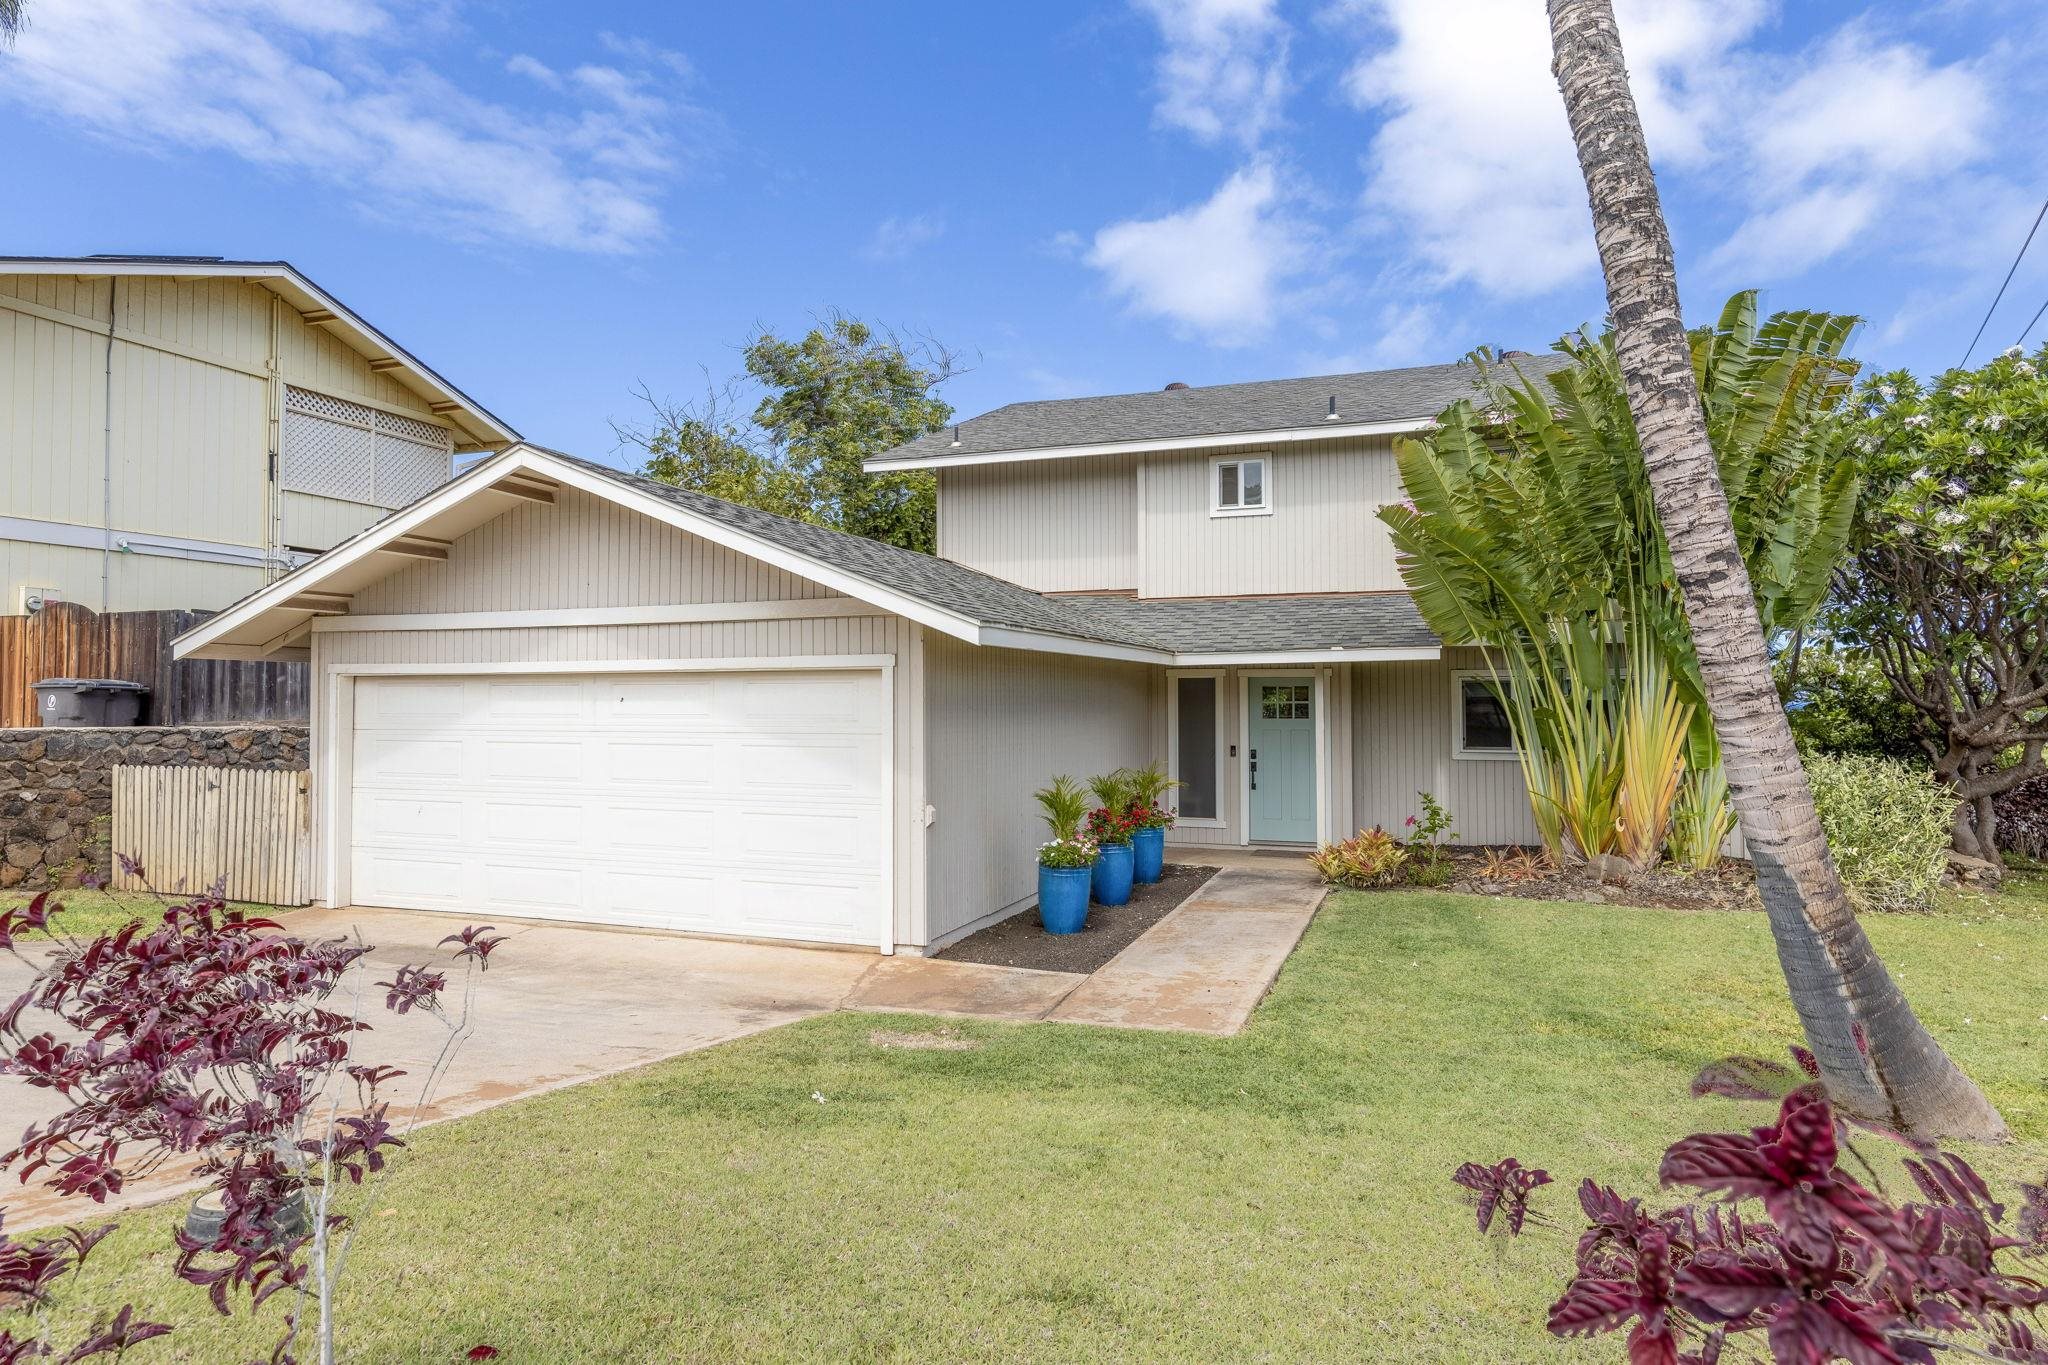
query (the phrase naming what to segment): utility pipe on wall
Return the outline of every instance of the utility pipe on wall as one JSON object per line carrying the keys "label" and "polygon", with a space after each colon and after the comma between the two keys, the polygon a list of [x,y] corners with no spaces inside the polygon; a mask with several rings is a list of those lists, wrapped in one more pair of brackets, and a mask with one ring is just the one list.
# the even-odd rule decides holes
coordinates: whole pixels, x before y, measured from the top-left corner
{"label": "utility pipe on wall", "polygon": [[103,616],[111,610],[110,568],[113,549],[112,512],[112,366],[117,325],[118,275],[109,277],[109,314],[105,357],[103,407],[103,468],[102,509],[103,529],[102,584],[100,612]]}

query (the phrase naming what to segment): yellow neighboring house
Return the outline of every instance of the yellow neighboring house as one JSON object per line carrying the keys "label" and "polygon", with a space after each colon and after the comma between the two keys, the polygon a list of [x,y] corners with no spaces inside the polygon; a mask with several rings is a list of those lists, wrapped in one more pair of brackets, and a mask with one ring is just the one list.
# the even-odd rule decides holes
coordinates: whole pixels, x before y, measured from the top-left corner
{"label": "yellow neighboring house", "polygon": [[286,262],[162,256],[96,256],[79,258],[0,257],[0,614],[30,613],[55,598],[106,611],[223,607],[450,479],[457,456],[500,449],[519,439],[515,431]]}

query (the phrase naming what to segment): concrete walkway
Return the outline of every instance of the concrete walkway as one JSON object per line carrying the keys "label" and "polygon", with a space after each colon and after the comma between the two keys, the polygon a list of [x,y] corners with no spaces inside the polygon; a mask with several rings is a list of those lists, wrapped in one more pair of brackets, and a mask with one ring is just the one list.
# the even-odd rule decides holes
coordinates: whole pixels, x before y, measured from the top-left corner
{"label": "concrete walkway", "polygon": [[1323,899],[1326,890],[1304,861],[1275,859],[1267,866],[1247,862],[1227,868],[1095,974],[1084,979],[1046,1017],[1053,1021],[1193,1032],[1223,1036],[1239,1033],[1272,984]]}
{"label": "concrete walkway", "polygon": [[[1054,1021],[1228,1035],[1242,1029],[1322,900],[1322,888],[1300,862],[1231,857],[1229,866],[1092,976],[908,957],[729,942],[540,922],[506,922],[497,926],[507,937],[480,983],[474,1030],[418,1118],[432,1123],[646,1064],[834,1010],[913,1012],[1022,1021]],[[439,940],[463,924],[451,915],[353,908],[296,912],[288,919],[293,932],[310,938],[360,933],[376,950],[346,978],[333,1007],[356,1010],[375,1027],[356,1044],[359,1059],[403,1068],[411,1073],[387,1089],[395,1122],[409,1127],[418,1090],[446,1031],[428,1015],[389,1015],[374,984],[402,964],[445,960]],[[154,1202],[193,1188],[187,1170],[165,1169],[133,1186],[93,1211],[33,1184],[6,1195],[6,1226],[18,1230]],[[0,1076],[0,1133],[17,1134],[56,1111],[56,1096]],[[0,999],[26,990],[32,969],[0,954]]]}

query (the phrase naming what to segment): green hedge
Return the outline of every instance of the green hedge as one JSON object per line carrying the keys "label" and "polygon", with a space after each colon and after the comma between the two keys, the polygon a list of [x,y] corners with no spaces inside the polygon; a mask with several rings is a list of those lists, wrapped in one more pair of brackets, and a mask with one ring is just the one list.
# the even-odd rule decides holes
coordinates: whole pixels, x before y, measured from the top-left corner
{"label": "green hedge", "polygon": [[1950,791],[1936,782],[1923,765],[1863,755],[1808,754],[1803,758],[1828,842],[1850,896],[1862,907],[1877,909],[1927,909],[1946,869],[1955,799]]}

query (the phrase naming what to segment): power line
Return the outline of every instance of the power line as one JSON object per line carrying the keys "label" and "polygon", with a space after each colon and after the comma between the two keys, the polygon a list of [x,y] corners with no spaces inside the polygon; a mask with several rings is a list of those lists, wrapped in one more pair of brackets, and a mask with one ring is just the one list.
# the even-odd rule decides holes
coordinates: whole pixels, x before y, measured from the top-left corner
{"label": "power line", "polygon": [[2048,200],[2044,200],[2043,205],[1990,306],[1958,368],[1966,367],[1991,318],[2003,296],[2044,218],[2048,216]]}
{"label": "power line", "polygon": [[2041,320],[2044,314],[2048,314],[2048,301],[2044,301],[2043,305],[2020,335],[2015,345],[2023,347],[2027,337]]}

